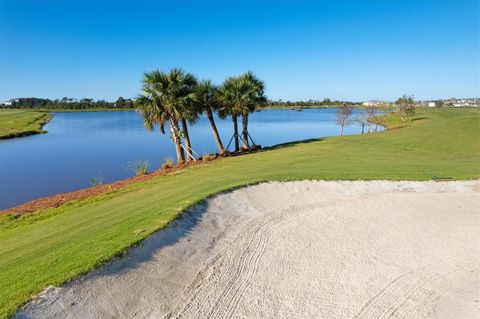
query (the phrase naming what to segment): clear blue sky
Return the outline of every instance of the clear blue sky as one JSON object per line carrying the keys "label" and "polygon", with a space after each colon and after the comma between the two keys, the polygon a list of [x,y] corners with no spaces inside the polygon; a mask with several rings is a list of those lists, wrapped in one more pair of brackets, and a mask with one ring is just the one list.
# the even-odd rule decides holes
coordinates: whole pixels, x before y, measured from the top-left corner
{"label": "clear blue sky", "polygon": [[228,76],[250,69],[266,82],[269,98],[286,100],[331,98],[348,100],[393,99],[404,93],[412,94],[419,99],[455,97],[472,97],[480,95],[479,26],[480,13],[478,0],[438,0],[262,1],[168,1],[18,0],[0,0],[0,100],[31,96],[51,98],[72,97],[89,97],[113,100],[119,96],[134,97],[139,91],[142,72],[156,68],[164,69],[179,66],[203,78],[209,78],[218,83]]}

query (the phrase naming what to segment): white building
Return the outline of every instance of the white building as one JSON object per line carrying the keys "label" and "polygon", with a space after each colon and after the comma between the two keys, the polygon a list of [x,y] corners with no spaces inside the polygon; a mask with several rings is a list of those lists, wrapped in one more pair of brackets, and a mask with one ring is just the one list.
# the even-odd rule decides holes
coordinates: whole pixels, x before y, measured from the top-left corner
{"label": "white building", "polygon": [[363,106],[367,107],[380,106],[382,102],[380,101],[373,100],[371,101],[366,101],[362,103],[362,107]]}
{"label": "white building", "polygon": [[434,102],[428,102],[427,105],[429,107],[435,107],[436,105],[436,103]]}

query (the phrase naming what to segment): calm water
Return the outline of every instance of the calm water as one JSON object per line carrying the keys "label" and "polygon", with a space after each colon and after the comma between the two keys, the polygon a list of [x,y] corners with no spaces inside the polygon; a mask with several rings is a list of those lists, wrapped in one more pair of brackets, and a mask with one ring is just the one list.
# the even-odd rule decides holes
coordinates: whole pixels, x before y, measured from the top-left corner
{"label": "calm water", "polygon": [[[93,177],[100,177],[106,184],[135,174],[126,168],[127,163],[139,159],[150,160],[152,169],[158,169],[166,158],[175,158],[174,148],[167,135],[161,135],[158,131],[150,133],[144,129],[140,116],[135,112],[123,112],[55,113],[52,121],[44,127],[49,133],[8,140],[0,141],[0,209],[12,207],[27,201],[49,195],[71,191],[91,186]],[[335,109],[311,109],[300,112],[289,110],[265,110],[254,113],[250,116],[249,130],[256,143],[267,146],[292,141],[317,137],[340,135],[340,127],[335,124]],[[199,154],[213,153],[216,149],[207,118],[202,118],[196,125],[189,129],[193,147]],[[217,125],[225,146],[233,133],[231,121],[217,119]],[[358,124],[352,124],[345,128],[345,134],[357,134],[362,130]]]}

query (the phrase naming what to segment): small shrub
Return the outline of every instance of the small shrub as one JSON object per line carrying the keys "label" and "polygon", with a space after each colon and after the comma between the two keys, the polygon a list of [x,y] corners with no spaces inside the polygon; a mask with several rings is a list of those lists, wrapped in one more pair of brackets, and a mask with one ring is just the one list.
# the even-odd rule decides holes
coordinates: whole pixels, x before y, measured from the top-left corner
{"label": "small shrub", "polygon": [[103,184],[103,177],[101,176],[96,176],[92,178],[92,186],[94,187],[99,186]]}
{"label": "small shrub", "polygon": [[148,168],[149,168],[151,164],[150,164],[149,160],[140,160],[142,159],[131,162],[129,162],[126,167],[131,170],[137,175],[143,175],[148,174]]}
{"label": "small shrub", "polygon": [[205,163],[209,161],[210,161],[210,155],[208,154],[203,154],[201,158],[203,163]]}
{"label": "small shrub", "polygon": [[173,159],[169,158],[165,158],[164,162],[161,167],[161,170],[164,171],[172,167],[173,167],[174,163]]}
{"label": "small shrub", "polygon": [[410,96],[404,95],[396,101],[396,103],[399,107],[399,113],[403,122],[408,121],[406,120],[411,121],[412,118],[415,114],[415,108],[413,96]]}

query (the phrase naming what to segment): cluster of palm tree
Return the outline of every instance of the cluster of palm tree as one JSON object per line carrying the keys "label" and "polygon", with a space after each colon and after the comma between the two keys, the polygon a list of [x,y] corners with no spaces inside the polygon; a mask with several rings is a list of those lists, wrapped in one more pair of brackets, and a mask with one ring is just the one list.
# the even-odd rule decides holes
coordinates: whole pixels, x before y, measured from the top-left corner
{"label": "cluster of palm tree", "polygon": [[[264,92],[264,83],[260,80],[250,71],[243,74],[226,79],[222,85],[217,86],[208,80],[199,80],[193,75],[178,68],[174,68],[168,72],[157,70],[144,73],[142,92],[137,99],[138,110],[143,118],[146,129],[151,131],[158,125],[162,134],[165,134],[165,126],[167,122],[170,129],[171,137],[176,149],[177,163],[194,160],[196,154],[192,147],[188,131],[188,124],[192,125],[199,119],[200,114],[206,114],[211,126],[213,134],[219,152],[222,156],[228,151],[223,145],[215,123],[213,113],[217,112],[220,118],[232,117],[234,132],[232,138],[237,153],[240,149],[240,139],[243,143],[243,148],[249,150],[253,145],[249,144],[252,140],[248,131],[248,115],[267,101]],[[241,115],[242,121],[242,135],[238,131],[238,119]]]}

